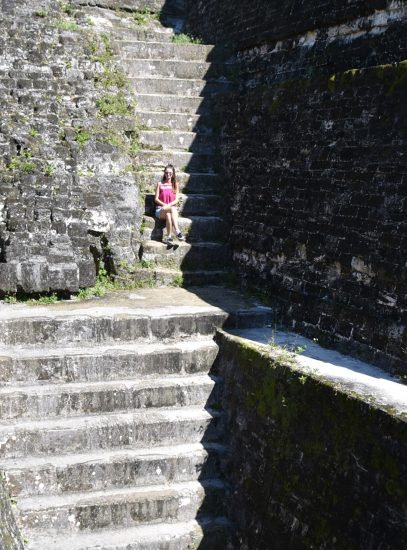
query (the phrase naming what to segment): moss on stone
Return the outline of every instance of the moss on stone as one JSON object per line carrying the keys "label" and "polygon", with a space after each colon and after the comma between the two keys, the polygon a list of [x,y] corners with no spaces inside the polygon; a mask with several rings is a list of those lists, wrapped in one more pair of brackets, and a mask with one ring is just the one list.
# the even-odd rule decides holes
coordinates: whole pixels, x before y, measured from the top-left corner
{"label": "moss on stone", "polygon": [[[234,467],[239,474],[238,484],[242,502],[251,502],[245,514],[253,518],[260,512],[262,525],[272,525],[273,533],[279,532],[282,539],[286,536],[305,547],[319,547],[342,532],[346,538],[354,526],[365,525],[370,517],[375,517],[376,526],[389,525],[387,516],[400,506],[405,468],[402,458],[407,442],[405,423],[364,401],[357,392],[346,393],[344,389],[307,373],[307,384],[302,383],[300,368],[279,359],[273,348],[268,355],[264,349],[235,337],[226,336],[220,339],[221,355],[220,375],[224,377],[230,408],[232,443],[239,451],[236,456]],[[299,524],[310,526],[305,532],[287,530],[287,517],[291,526],[294,516]],[[347,525],[341,525],[338,532],[337,517],[346,518]],[[275,508],[269,508],[270,497],[275,504]]]}

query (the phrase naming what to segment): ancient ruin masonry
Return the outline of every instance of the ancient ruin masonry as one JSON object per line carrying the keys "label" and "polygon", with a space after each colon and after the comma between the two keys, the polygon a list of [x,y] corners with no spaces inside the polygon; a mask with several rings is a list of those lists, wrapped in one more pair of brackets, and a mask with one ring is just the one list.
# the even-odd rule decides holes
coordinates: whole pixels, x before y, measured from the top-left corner
{"label": "ancient ruin masonry", "polygon": [[0,433],[2,464],[19,527],[28,547],[36,550],[100,548],[129,549],[176,548],[226,548],[229,535],[227,512],[228,489],[222,473],[228,463],[228,452],[223,443],[224,415],[220,404],[221,380],[211,368],[219,350],[212,338],[218,326],[265,325],[270,319],[270,311],[242,300],[237,293],[214,287],[198,295],[179,289],[165,289],[165,304],[161,290],[154,289],[127,293],[119,292],[95,303],[63,303],[50,306],[3,306],[1,314],[1,390]]}

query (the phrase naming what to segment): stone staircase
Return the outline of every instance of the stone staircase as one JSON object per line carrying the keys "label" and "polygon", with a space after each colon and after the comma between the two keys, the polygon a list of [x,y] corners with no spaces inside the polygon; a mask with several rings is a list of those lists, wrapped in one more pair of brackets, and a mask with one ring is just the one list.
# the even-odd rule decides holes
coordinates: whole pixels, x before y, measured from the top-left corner
{"label": "stone staircase", "polygon": [[[83,304],[70,301],[44,307],[0,304],[0,460],[10,494],[17,503],[16,516],[29,550],[146,550],[229,549],[230,524],[227,519],[229,489],[221,479],[228,462],[228,452],[223,443],[224,413],[219,407],[222,382],[212,368],[219,349],[213,340],[216,329],[227,323],[231,326],[262,326],[270,321],[270,311],[221,287],[201,288],[198,294],[172,288],[121,292]],[[223,201],[212,110],[216,96],[230,86],[223,77],[224,57],[209,46],[173,43],[174,29],[180,29],[179,12],[172,13],[169,27],[152,20],[146,27],[128,28],[115,11],[90,7],[83,9],[90,17],[112,22],[109,30],[121,67],[125,69],[137,94],[140,148],[136,165],[138,181],[146,191],[143,241],[140,252],[142,266],[134,275],[152,277],[157,285],[188,283],[202,286],[221,282],[231,270],[222,205]],[[163,228],[154,218],[153,191],[166,163],[175,164],[181,188],[180,225],[188,240],[169,247],[162,243]]]}
{"label": "stone staircase", "polygon": [[[143,266],[158,284],[170,284],[177,280],[187,284],[200,285],[218,283],[230,274],[230,256],[228,247],[225,243],[227,239],[227,227],[223,218],[223,192],[217,152],[217,138],[214,128],[213,107],[219,94],[229,89],[231,84],[224,78],[226,52],[208,45],[173,43],[174,27],[180,29],[182,24],[179,18],[172,18],[170,28],[155,22],[146,29],[131,33],[118,29],[118,22],[113,33],[117,59],[124,70],[136,95],[140,145],[141,149],[136,159],[137,178],[146,193],[146,208],[143,223],[143,239],[140,256]],[[175,166],[181,193],[179,204],[180,228],[187,237],[186,242],[179,242],[172,247],[162,244],[164,224],[154,218],[154,193],[156,184],[162,177],[164,166],[169,163]]]}
{"label": "stone staircase", "polygon": [[0,305],[0,448],[1,466],[12,498],[17,501],[16,516],[29,550],[66,550],[136,550],[204,548],[223,550],[228,547],[229,525],[226,518],[228,489],[222,480],[222,472],[227,463],[227,451],[222,442],[224,413],[219,409],[221,382],[211,368],[219,350],[213,339],[216,328],[226,324],[241,327],[267,324],[270,310],[244,300],[235,292],[215,287],[202,290],[201,297],[183,289],[147,289],[134,292],[117,292],[105,298],[84,303],[68,301],[48,306]]}

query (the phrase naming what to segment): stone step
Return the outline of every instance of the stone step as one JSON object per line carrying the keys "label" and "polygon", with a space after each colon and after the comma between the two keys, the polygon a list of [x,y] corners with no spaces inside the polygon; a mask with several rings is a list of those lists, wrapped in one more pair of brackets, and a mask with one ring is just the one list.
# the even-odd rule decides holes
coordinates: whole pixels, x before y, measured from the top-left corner
{"label": "stone step", "polygon": [[174,131],[146,130],[140,130],[139,140],[143,147],[146,147],[152,149],[155,147],[161,147],[164,149],[177,149],[184,150],[196,153],[201,153],[212,154],[216,152],[217,144],[216,138],[211,134],[205,134],[192,132]]}
{"label": "stone step", "polygon": [[[82,11],[89,16],[94,18],[94,23],[102,22],[106,25],[115,25],[122,29],[127,24],[131,23],[131,28],[144,27],[144,25],[135,25],[131,12],[143,11],[145,10],[151,13],[159,14],[158,20],[149,21],[146,26],[156,28],[154,27],[165,28],[163,25],[167,25],[176,26],[176,21],[184,15],[185,5],[183,0],[121,0],[120,5],[121,10],[118,9],[118,4],[116,0],[101,0],[89,2],[89,0],[73,0],[72,4],[80,6]],[[105,26],[103,30],[109,30]]]}
{"label": "stone step", "polygon": [[29,532],[26,550],[156,550],[182,550],[199,548],[201,550],[225,550],[229,548],[228,544],[229,534],[231,527],[226,518],[199,517],[199,521],[193,520],[188,522],[166,523],[156,523],[152,525],[145,525],[124,529],[104,530],[100,532],[74,534],[70,532],[68,536],[63,531],[53,532],[41,535],[36,532]]}
{"label": "stone step", "polygon": [[181,270],[189,270],[216,269],[223,268],[230,263],[230,252],[227,246],[219,243],[201,242],[191,244],[184,242],[175,242],[174,246],[168,246],[162,243],[153,240],[142,243],[142,259],[153,263],[162,268],[169,268]]}
{"label": "stone step", "polygon": [[[226,238],[226,229],[224,220],[222,218],[213,216],[192,216],[189,218],[179,217],[179,226],[181,230],[186,237],[187,242],[202,242],[206,241],[213,242],[223,242]],[[143,238],[146,240],[156,240],[161,242],[165,233],[165,222],[157,220],[156,218],[144,216],[144,227]]]}
{"label": "stone step", "polygon": [[[176,175],[180,190],[183,193],[188,193],[189,197],[192,194],[215,194],[219,195],[223,188],[223,183],[221,177],[217,174],[212,174],[196,172],[188,173],[177,170]],[[163,171],[146,170],[135,173],[135,178],[138,185],[148,193],[154,193],[157,183],[163,178]]]}
{"label": "stone step", "polygon": [[218,353],[218,347],[212,339],[201,341],[182,341],[172,344],[159,343],[143,345],[139,343],[120,343],[109,346],[103,344],[96,347],[86,346],[68,348],[65,346],[60,348],[41,346],[41,348],[3,347],[1,351],[0,364],[0,384],[26,384],[96,382],[106,380],[115,380],[173,374],[208,372]]}
{"label": "stone step", "polygon": [[195,519],[198,513],[202,515],[210,514],[216,516],[224,516],[226,486],[221,480],[211,480],[182,482],[165,485],[104,490],[90,493],[78,493],[50,496],[39,496],[23,498],[18,501],[18,522],[21,530],[36,531],[40,530],[73,532],[94,531],[103,529],[129,527],[160,522],[183,522]]}
{"label": "stone step", "polygon": [[[205,311],[199,308],[192,308],[185,314],[183,308],[178,310],[176,305],[172,306],[173,312],[159,308],[154,308],[147,310],[132,309],[131,305],[126,309],[112,307],[110,311],[107,307],[95,309],[88,315],[80,308],[69,310],[67,314],[58,316],[58,309],[43,309],[44,313],[41,318],[41,308],[37,308],[37,318],[34,309],[32,316],[20,317],[10,317],[1,321],[0,343],[4,345],[36,345],[43,341],[45,345],[76,346],[80,343],[105,344],[123,342],[132,342],[149,343],[166,340],[180,340],[197,336],[206,336],[213,335],[217,327],[222,325],[227,315],[219,309],[208,306]],[[208,247],[212,253],[221,252],[218,245]],[[191,247],[183,242],[183,250],[186,254]],[[166,248],[160,243],[154,243],[160,246],[158,252],[162,252],[161,248]]]}
{"label": "stone step", "polygon": [[[180,193],[179,197],[178,208],[180,213],[185,216],[218,216],[224,210],[222,202],[223,202],[222,197],[217,194],[199,194],[187,195]],[[146,212],[154,213],[155,210],[154,195],[149,193],[145,197]]]}
{"label": "stone step", "polygon": [[222,48],[215,48],[215,46],[209,45],[186,43],[175,43],[159,41],[155,42],[148,41],[120,40],[116,40],[115,43],[120,63],[124,60],[131,61],[151,59],[155,60],[196,61],[203,62],[216,60],[223,59],[225,56]]}
{"label": "stone step", "polygon": [[219,166],[219,159],[218,155],[201,153],[197,153],[185,152],[174,150],[157,151],[151,150],[142,150],[137,153],[137,160],[141,165],[156,169],[159,169],[168,164],[173,164],[177,171],[199,171],[209,173],[217,173]]}
{"label": "stone step", "polygon": [[[109,35],[113,41],[113,46],[116,41],[119,43],[124,40],[128,42],[156,42],[172,43],[176,34],[180,32],[182,25],[182,21],[178,19],[172,21],[164,24],[157,20],[153,20],[144,25],[139,25],[135,23],[133,18],[129,12],[128,17],[114,20],[107,25]],[[95,19],[95,9],[93,6],[89,13],[89,17],[94,20],[96,25],[100,24],[100,19]],[[101,14],[102,18],[108,17],[111,18],[112,10],[106,10],[106,14]]]}
{"label": "stone step", "polygon": [[164,60],[157,58],[158,59],[120,60],[120,65],[129,77],[138,77],[145,76],[149,78],[154,76],[161,77],[171,77],[183,79],[224,80],[228,70],[228,64],[193,61],[184,61]]}
{"label": "stone step", "polygon": [[137,108],[144,111],[152,111],[178,113],[191,114],[191,115],[200,114],[209,114],[213,108],[214,98],[201,97],[179,96],[168,94],[137,94]]}
{"label": "stone step", "polygon": [[184,407],[180,409],[161,409],[137,410],[130,413],[119,413],[79,417],[38,420],[0,427],[0,455],[1,459],[36,456],[92,452],[103,449],[130,449],[191,443],[217,441],[221,435],[223,428],[222,415],[216,411],[210,412],[199,407]]}
{"label": "stone step", "polygon": [[132,25],[127,28],[119,27],[109,29],[109,34],[114,40],[114,41],[119,43],[123,40],[130,42],[133,40],[136,42],[156,42],[171,43],[175,35],[174,30],[170,28],[161,27],[157,22],[157,25],[141,26]]}
{"label": "stone step", "polygon": [[155,288],[170,287],[182,287],[186,288],[191,287],[195,287],[211,286],[211,287],[224,285],[235,281],[230,270],[196,270],[194,271],[155,267],[144,267],[140,268],[135,268],[132,274],[133,280],[140,281],[154,281]]}
{"label": "stone step", "polygon": [[213,478],[218,478],[224,463],[228,460],[226,447],[215,443],[207,444],[196,443],[190,444],[131,450],[133,449],[106,451],[95,453],[53,456],[51,461],[49,457],[42,457],[6,460],[2,462],[2,468],[5,473],[7,485],[10,496],[19,498],[27,496],[63,494],[74,492],[84,492],[108,490],[116,488],[156,485]]}
{"label": "stone step", "polygon": [[[150,129],[156,129],[166,131],[181,131],[203,133],[212,134],[213,118],[210,114],[202,115],[181,113],[165,112],[151,111],[143,110],[136,106],[136,111],[138,120],[141,125]],[[134,127],[134,121],[131,126]]]}
{"label": "stone step", "polygon": [[211,96],[215,94],[228,92],[231,88],[233,84],[225,80],[207,81],[203,79],[188,79],[166,78],[154,77],[156,78],[145,78],[133,77],[130,79],[132,87],[140,94],[173,94],[177,96],[191,97],[200,96]]}
{"label": "stone step", "polygon": [[32,420],[36,418],[40,419],[77,416],[88,414],[92,415],[133,410],[166,407],[196,406],[219,401],[219,381],[206,375],[156,377],[145,380],[128,380],[80,383],[57,385],[28,386],[15,388],[0,388],[0,426],[7,424],[11,420]]}

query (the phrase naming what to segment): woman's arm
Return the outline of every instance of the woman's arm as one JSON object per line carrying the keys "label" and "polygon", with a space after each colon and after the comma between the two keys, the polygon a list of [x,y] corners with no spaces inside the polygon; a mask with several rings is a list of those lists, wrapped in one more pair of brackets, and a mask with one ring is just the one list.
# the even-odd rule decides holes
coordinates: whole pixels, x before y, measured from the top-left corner
{"label": "woman's arm", "polygon": [[160,183],[157,183],[155,194],[155,203],[158,205],[162,206],[166,205],[159,199],[160,186]]}

